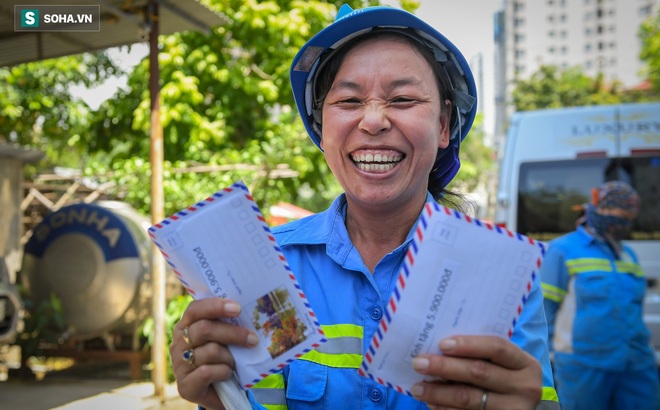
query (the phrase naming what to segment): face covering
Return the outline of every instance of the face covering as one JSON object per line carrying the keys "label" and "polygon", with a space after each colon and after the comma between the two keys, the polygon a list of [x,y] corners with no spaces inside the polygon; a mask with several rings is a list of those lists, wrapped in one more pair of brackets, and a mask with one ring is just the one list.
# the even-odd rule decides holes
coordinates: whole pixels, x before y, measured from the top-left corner
{"label": "face covering", "polygon": [[589,205],[587,212],[587,223],[599,236],[619,242],[628,237],[631,231],[633,221],[627,218],[599,214],[593,205]]}

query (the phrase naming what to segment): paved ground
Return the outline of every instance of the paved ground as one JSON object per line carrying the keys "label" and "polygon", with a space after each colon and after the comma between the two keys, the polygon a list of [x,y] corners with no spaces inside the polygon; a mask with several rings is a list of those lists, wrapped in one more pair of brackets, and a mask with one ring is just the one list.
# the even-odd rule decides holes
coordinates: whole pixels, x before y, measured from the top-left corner
{"label": "paved ground", "polygon": [[10,374],[8,380],[0,382],[0,408],[16,410],[44,410],[48,409],[67,410],[104,410],[108,409],[131,410],[196,410],[197,406],[182,399],[178,395],[174,384],[168,384],[165,389],[165,397],[163,401],[155,397],[153,384],[149,379],[149,375],[146,371],[144,379],[135,381],[129,379],[128,365],[116,363],[114,364],[78,364],[66,370],[50,372],[41,380],[25,380]]}

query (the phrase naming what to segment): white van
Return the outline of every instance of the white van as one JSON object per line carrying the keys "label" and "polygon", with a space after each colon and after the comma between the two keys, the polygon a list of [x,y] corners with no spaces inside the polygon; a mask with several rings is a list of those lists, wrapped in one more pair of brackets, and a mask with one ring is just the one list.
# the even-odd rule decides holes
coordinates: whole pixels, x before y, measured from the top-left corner
{"label": "white van", "polygon": [[592,187],[609,180],[622,180],[633,186],[640,194],[642,201],[641,211],[635,223],[629,244],[636,250],[649,282],[645,311],[645,319],[653,334],[653,341],[656,351],[660,353],[660,103],[579,107],[543,110],[517,113],[512,116],[504,151],[501,161],[495,220],[497,224],[542,241],[547,241],[574,229],[579,213],[576,209],[589,202]]}

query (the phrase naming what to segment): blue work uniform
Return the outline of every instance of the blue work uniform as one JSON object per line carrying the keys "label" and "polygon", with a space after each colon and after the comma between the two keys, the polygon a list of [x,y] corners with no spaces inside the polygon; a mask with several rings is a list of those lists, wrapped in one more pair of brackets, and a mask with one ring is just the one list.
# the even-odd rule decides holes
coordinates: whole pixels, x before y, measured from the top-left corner
{"label": "blue work uniform", "polygon": [[[428,409],[425,404],[358,374],[358,368],[382,317],[413,235],[414,226],[403,244],[384,257],[377,265],[372,273],[368,270],[356,248],[352,244],[345,226],[346,212],[346,199],[342,193],[326,211],[273,229],[273,234],[312,307],[328,339],[319,349],[308,353],[284,368],[281,372],[269,376],[258,383],[248,393],[254,408],[288,409]],[[511,340],[540,361],[543,369],[544,401],[540,409],[559,409],[551,371],[549,355],[546,342],[547,328],[542,308],[542,293],[537,278],[515,329]],[[429,193],[426,201],[435,201]]]}
{"label": "blue work uniform", "polygon": [[619,258],[604,240],[592,235],[580,225],[575,231],[551,241],[540,270],[548,328],[550,349],[553,353],[558,394],[564,409],[637,409],[660,409],[658,377],[654,354],[649,342],[649,332],[643,321],[642,309],[646,283],[643,271],[633,250],[624,244]]}

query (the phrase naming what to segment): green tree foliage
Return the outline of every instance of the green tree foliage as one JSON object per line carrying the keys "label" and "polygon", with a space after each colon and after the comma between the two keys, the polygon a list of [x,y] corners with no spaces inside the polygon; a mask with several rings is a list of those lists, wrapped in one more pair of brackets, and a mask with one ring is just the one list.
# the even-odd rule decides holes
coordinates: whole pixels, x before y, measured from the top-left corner
{"label": "green tree foliage", "polygon": [[640,26],[639,36],[642,42],[640,58],[647,63],[645,74],[651,85],[651,97],[656,100],[660,99],[660,10],[656,15],[649,18]]}
{"label": "green tree foliage", "polygon": [[[344,1],[296,1],[206,0],[207,6],[229,17],[229,23],[214,29],[210,35],[189,31],[161,37],[159,54],[161,113],[164,141],[164,185],[166,214],[170,214],[238,180],[246,181],[263,211],[268,212],[267,206],[284,200],[315,211],[323,210],[340,190],[321,153],[309,140],[295,108],[289,82],[290,63],[298,50],[311,35],[329,24]],[[150,210],[150,127],[149,62],[146,57],[129,75],[127,86],[93,112],[81,101],[73,100],[67,90],[73,82],[92,86],[118,71],[102,53],[35,62],[0,71],[11,86],[0,91],[0,135],[15,135],[15,142],[46,150],[50,161],[41,165],[82,167],[86,176],[105,182],[109,179],[115,182],[117,196],[145,213]],[[462,168],[457,180],[468,190],[475,186],[489,156],[483,145],[483,133],[476,125],[462,148]],[[354,8],[380,4],[377,0],[347,1]],[[400,1],[403,8],[413,12],[420,6],[417,0]],[[273,178],[283,167],[296,177]]]}
{"label": "green tree foliage", "polygon": [[80,167],[79,160],[85,148],[79,143],[86,138],[91,113],[85,103],[72,97],[69,92],[69,86],[76,84],[90,87],[99,84],[119,71],[108,58],[104,52],[94,55],[86,54],[23,64],[15,67],[0,67],[0,141],[8,142],[41,149],[47,154],[44,166],[49,167],[54,165]]}
{"label": "green tree foliage", "polygon": [[[164,137],[164,189],[168,214],[188,205],[239,179],[246,182],[265,213],[265,206],[284,200],[317,211],[323,209],[340,190],[325,163],[322,153],[310,142],[298,117],[289,83],[289,66],[296,52],[310,36],[330,23],[342,1],[246,1],[208,0],[207,5],[229,17],[229,23],[216,29],[208,36],[191,31],[162,37],[159,55],[161,102],[161,119]],[[149,187],[149,161],[150,100],[147,83],[149,64],[146,58],[129,77],[129,89],[101,106],[92,122],[92,132],[86,144],[97,155],[86,171],[87,175],[112,174],[119,187],[126,187],[121,195],[144,212],[149,209],[149,190],[140,187]],[[295,172],[296,178],[272,178],[272,171],[284,166]],[[187,173],[182,170],[201,166],[221,171]],[[378,2],[350,1],[351,7],[361,7]]]}
{"label": "green tree foliage", "polygon": [[[185,295],[179,295],[173,298],[168,302],[164,318],[167,344],[168,347],[172,342],[175,324],[180,320],[186,308],[194,300],[191,296],[187,294]],[[156,323],[153,317],[148,317],[141,325],[140,333],[146,340],[145,349],[148,345],[153,347]],[[171,382],[175,380],[173,370],[170,364],[172,363],[169,349],[165,349],[168,364],[167,369],[167,379]]]}
{"label": "green tree foliage", "polygon": [[518,80],[512,95],[513,103],[517,111],[525,111],[549,108],[612,104],[627,101],[628,97],[622,91],[621,85],[617,82],[607,84],[602,75],[592,78],[588,76],[578,67],[561,70],[555,65],[544,65],[527,80]]}
{"label": "green tree foliage", "polygon": [[20,375],[27,378],[31,373],[29,369],[28,362],[33,358],[42,356],[44,352],[44,348],[56,346],[60,341],[67,328],[65,319],[63,306],[61,300],[52,293],[49,299],[38,303],[35,302],[25,288],[20,287],[21,296],[25,309],[23,314],[22,323],[23,328],[19,334],[15,344],[21,347],[21,366]]}
{"label": "green tree foliage", "polygon": [[472,127],[465,139],[461,144],[460,152],[461,160],[461,166],[460,170],[449,186],[451,190],[463,193],[475,191],[480,184],[485,184],[490,172],[494,171],[495,157],[495,153],[493,149],[485,144],[485,133],[483,129],[483,118],[482,114],[478,114]]}

